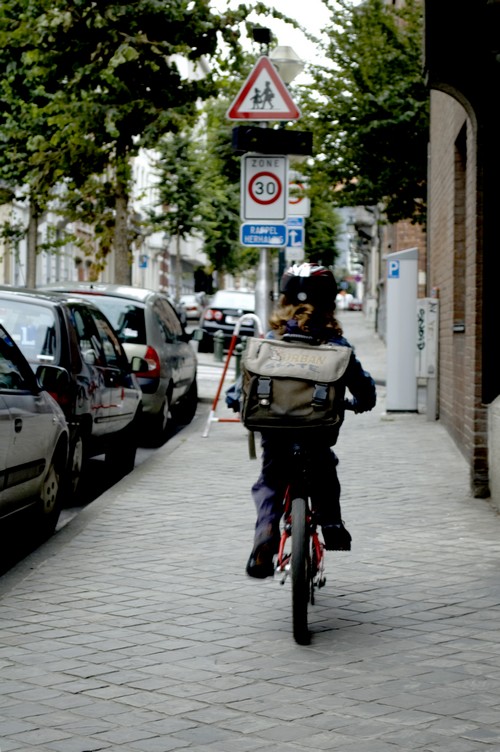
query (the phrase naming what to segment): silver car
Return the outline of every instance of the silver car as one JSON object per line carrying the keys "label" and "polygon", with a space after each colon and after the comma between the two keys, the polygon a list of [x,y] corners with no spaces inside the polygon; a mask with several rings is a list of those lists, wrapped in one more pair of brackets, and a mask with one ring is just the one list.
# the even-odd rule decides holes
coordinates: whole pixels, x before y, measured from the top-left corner
{"label": "silver car", "polygon": [[55,292],[0,286],[0,321],[7,329],[35,372],[40,365],[57,366],[65,372],[65,383],[56,377],[50,385],[47,377],[44,384],[63,410],[70,432],[71,493],[80,495],[83,487],[81,483],[86,477],[86,465],[89,458],[104,454],[108,472],[118,478],[130,472],[134,469],[142,407],[142,392],[133,372],[143,370],[147,365],[138,358],[131,365],[116,334],[100,309],[88,299]]}
{"label": "silver car", "polygon": [[63,412],[57,403],[42,386],[39,379],[43,374],[47,378],[65,378],[64,371],[53,366],[40,366],[38,378],[6,329],[0,325],[0,526],[3,530],[6,520],[23,511],[31,512],[30,518],[37,533],[45,538],[53,532],[58,520],[62,504],[62,490],[67,487],[69,432]]}
{"label": "silver car", "polygon": [[187,424],[192,420],[196,411],[198,399],[197,380],[197,358],[195,350],[190,342],[192,335],[187,334],[173,305],[166,294],[148,289],[112,284],[81,282],[50,285],[50,289],[63,291],[92,300],[103,312],[117,333],[130,361],[136,356],[145,360],[148,366],[147,371],[135,373],[142,391],[143,415],[148,443],[160,444],[165,440],[170,417],[174,418],[176,423]]}

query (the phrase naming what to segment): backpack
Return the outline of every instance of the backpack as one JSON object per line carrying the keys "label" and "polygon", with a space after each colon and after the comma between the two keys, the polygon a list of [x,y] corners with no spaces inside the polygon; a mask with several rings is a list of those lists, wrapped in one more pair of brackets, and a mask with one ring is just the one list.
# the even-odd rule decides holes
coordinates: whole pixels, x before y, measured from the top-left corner
{"label": "backpack", "polygon": [[343,408],[344,388],[338,389],[335,384],[345,374],[353,350],[349,347],[331,344],[316,345],[272,339],[248,338],[242,357],[242,404],[241,419],[246,428],[252,431],[287,429],[299,434],[315,429],[333,429],[340,421]]}

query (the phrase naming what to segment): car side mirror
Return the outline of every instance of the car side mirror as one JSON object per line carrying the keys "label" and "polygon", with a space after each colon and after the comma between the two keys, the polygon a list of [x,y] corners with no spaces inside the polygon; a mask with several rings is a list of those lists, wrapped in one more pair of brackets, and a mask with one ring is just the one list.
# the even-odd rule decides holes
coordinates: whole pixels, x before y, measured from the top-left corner
{"label": "car side mirror", "polygon": [[67,370],[59,366],[47,365],[39,365],[36,370],[36,378],[40,387],[51,393],[60,394],[65,392],[68,390],[70,383],[70,378]]}
{"label": "car side mirror", "polygon": [[147,373],[149,369],[148,362],[143,358],[139,356],[133,356],[130,362],[131,368],[132,373]]}

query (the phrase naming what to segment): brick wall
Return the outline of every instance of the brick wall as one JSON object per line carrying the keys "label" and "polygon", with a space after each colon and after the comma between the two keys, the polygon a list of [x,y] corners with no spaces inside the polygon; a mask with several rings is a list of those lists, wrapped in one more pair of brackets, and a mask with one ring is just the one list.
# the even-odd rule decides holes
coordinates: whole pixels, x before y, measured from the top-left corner
{"label": "brick wall", "polygon": [[440,418],[470,464],[471,490],[476,497],[485,495],[488,473],[487,446],[487,414],[481,402],[481,295],[482,265],[477,239],[477,219],[478,203],[476,169],[476,144],[472,125],[464,109],[458,102],[442,92],[431,91],[431,104],[428,240],[429,264],[429,289],[435,289],[440,299],[438,408]]}

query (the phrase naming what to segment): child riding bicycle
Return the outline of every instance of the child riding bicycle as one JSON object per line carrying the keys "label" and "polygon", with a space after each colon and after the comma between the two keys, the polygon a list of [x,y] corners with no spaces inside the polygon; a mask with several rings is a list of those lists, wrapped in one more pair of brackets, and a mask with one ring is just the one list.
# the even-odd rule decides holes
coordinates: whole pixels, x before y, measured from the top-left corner
{"label": "child riding bicycle", "polygon": [[[307,343],[313,345],[328,343],[353,348],[343,336],[341,326],[335,317],[336,281],[331,271],[325,267],[311,263],[305,263],[290,267],[282,277],[280,288],[280,300],[270,319],[271,328],[266,337]],[[273,558],[278,550],[280,535],[279,527],[295,438],[292,431],[288,436],[261,430],[262,468],[259,477],[251,488],[257,514],[253,547],[246,568],[247,575],[261,579],[274,575]],[[338,459],[331,447],[336,443],[343,416],[343,412],[333,434],[314,429],[313,436],[307,443],[312,464],[310,496],[318,513],[325,546],[327,550],[349,551],[351,547],[351,536],[343,524],[340,503],[340,485],[337,474]],[[353,351],[344,375],[336,388],[342,402],[347,387],[352,396],[352,409],[357,413],[372,410],[376,403],[376,387],[371,375],[365,371]]]}

